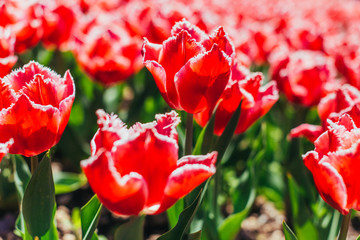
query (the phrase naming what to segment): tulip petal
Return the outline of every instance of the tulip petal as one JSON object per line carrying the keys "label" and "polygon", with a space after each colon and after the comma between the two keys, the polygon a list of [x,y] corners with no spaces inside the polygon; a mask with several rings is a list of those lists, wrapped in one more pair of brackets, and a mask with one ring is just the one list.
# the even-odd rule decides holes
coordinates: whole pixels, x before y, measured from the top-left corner
{"label": "tulip petal", "polygon": [[[315,184],[322,198],[333,207],[340,211],[344,215],[350,211],[347,207],[347,190],[345,184],[341,175],[336,170],[332,165],[322,159],[319,163],[319,156],[315,151],[311,151],[303,156],[304,162],[306,166],[311,172],[314,178]],[[324,158],[328,158],[325,155]]]}
{"label": "tulip petal", "polygon": [[317,125],[305,124],[301,124],[301,125],[297,127],[292,129],[290,132],[290,137],[292,138],[303,137],[303,136],[307,138],[309,141],[313,142],[326,130],[321,126]]}
{"label": "tulip petal", "polygon": [[203,111],[207,108],[210,108],[214,106],[221,95],[228,82],[230,74],[231,59],[222,52],[216,44],[215,44],[210,51],[200,54],[193,58],[185,64],[175,76],[174,80],[176,85],[177,95],[182,96],[179,100],[181,106],[186,112],[193,113],[197,113]]}
{"label": "tulip petal", "polygon": [[171,111],[171,112],[164,114],[157,114],[155,117],[156,121],[155,128],[156,129],[158,133],[164,135],[177,141],[178,139],[178,135],[176,129],[177,126],[180,122],[180,118],[176,112],[175,111]]}
{"label": "tulip petal", "polygon": [[142,210],[145,204],[146,198],[147,200],[148,190],[145,181],[142,176],[134,172],[130,172],[126,175],[122,175],[117,172],[110,152],[109,152],[104,149],[98,151],[97,155],[93,156],[87,160],[81,162],[81,166],[88,179],[90,186],[97,195],[100,201],[104,203],[104,205],[116,214],[125,215],[138,215]]}
{"label": "tulip petal", "polygon": [[141,175],[145,180],[150,194],[146,203],[146,208],[160,203],[167,180],[172,171],[176,168],[176,164],[178,156],[178,146],[175,140],[166,136],[159,134],[151,127],[133,134],[126,139],[120,140],[114,143],[113,153],[114,159],[114,166],[121,175],[129,174],[131,172],[135,172]]}
{"label": "tulip petal", "polygon": [[179,159],[177,168],[170,175],[165,188],[164,196],[157,213],[161,212],[165,210],[177,201],[178,199],[183,197],[200,184],[210,177],[215,173],[215,165],[217,156],[217,152],[213,152],[206,155],[196,156],[185,156]]}
{"label": "tulip petal", "polygon": [[192,58],[202,52],[203,52],[204,48],[189,35],[189,33],[184,30],[178,34],[170,38],[163,42],[163,47],[160,53],[159,57],[158,62],[166,71],[166,75],[165,88],[169,99],[178,110],[179,107],[179,96],[176,90],[174,81],[176,81],[175,74]]}

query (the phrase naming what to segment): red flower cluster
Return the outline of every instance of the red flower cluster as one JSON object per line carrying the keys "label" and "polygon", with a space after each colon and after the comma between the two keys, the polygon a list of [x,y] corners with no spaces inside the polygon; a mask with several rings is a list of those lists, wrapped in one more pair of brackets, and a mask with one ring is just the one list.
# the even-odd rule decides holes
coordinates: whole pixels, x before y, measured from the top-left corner
{"label": "red flower cluster", "polygon": [[221,27],[216,30],[212,35],[208,36],[197,27],[184,20],[174,25],[172,32],[171,37],[161,44],[149,43],[146,39],[143,48],[144,64],[153,75],[160,92],[167,103],[173,108],[191,113],[199,113],[214,106],[216,102],[219,98],[229,79],[231,63],[234,52],[234,48],[227,35]]}
{"label": "red flower cluster", "polygon": [[[221,135],[227,124],[243,98],[240,118],[235,131],[236,134],[244,132],[259,118],[266,114],[279,98],[278,91],[276,87],[276,83],[272,81],[261,87],[261,84],[263,80],[263,75],[260,73],[250,73],[245,67],[235,64],[232,68],[230,80],[218,101],[219,105],[215,117],[214,133],[217,135]],[[195,119],[199,124],[201,126],[205,126],[210,118],[214,108],[210,108],[202,112],[194,115]]]}
{"label": "red flower cluster", "polygon": [[91,157],[81,162],[82,167],[91,187],[103,204],[114,213],[122,215],[137,215],[141,213],[156,214],[165,211],[179,199],[187,194],[197,186],[215,173],[215,165],[217,153],[213,152],[206,155],[192,156],[185,156],[178,160],[178,151],[176,127],[180,121],[175,111],[156,116],[156,121],[145,124],[137,123],[129,129],[114,115],[108,115],[102,110],[97,111],[99,128],[91,142]]}
{"label": "red flower cluster", "polygon": [[9,153],[16,154],[21,154],[25,156],[33,156],[49,149],[58,143],[68,121],[72,105],[75,95],[75,88],[74,83],[69,71],[65,72],[64,79],[49,69],[35,62],[30,62],[22,68],[7,75],[0,80],[0,87],[1,91],[0,100],[0,142],[3,143],[13,138],[14,143],[9,148]]}
{"label": "red flower cluster", "polygon": [[328,119],[328,124],[327,131],[322,134],[315,142],[315,150],[309,152],[303,156],[304,163],[313,175],[314,181],[318,191],[323,199],[334,208],[340,211],[344,215],[349,213],[350,209],[360,210],[360,192],[357,183],[360,160],[360,130],[358,127],[360,122],[351,118],[349,115],[345,114],[339,118],[338,122],[333,122]]}

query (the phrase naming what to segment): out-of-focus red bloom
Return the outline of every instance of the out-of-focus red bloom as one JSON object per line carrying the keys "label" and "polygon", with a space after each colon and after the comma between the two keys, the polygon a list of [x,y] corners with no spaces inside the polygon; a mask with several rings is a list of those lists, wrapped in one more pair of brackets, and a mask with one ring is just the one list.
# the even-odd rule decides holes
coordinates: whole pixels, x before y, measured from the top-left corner
{"label": "out-of-focus red bloom", "polygon": [[166,102],[173,108],[180,110],[184,110],[189,113],[198,113],[214,106],[225,87],[229,79],[231,63],[234,56],[234,48],[223,28],[219,27],[212,35],[208,36],[200,29],[185,20],[174,25],[171,37],[161,44],[154,44],[149,42],[145,39],[143,50],[144,63],[147,68],[152,74],[161,93]]}
{"label": "out-of-focus red bloom", "polygon": [[120,25],[113,23],[113,25],[106,24],[102,24],[91,27],[87,33],[80,39],[74,49],[77,60],[82,68],[95,80],[105,85],[111,85],[125,80],[140,69],[142,67],[141,60],[141,40],[130,36]]}
{"label": "out-of-focus red bloom", "polygon": [[304,136],[312,142],[314,142],[322,133],[326,131],[328,124],[327,119],[329,119],[333,122],[337,122],[340,116],[346,113],[350,115],[354,119],[360,119],[360,91],[354,87],[346,84],[334,92],[329,94],[325,97],[321,99],[320,103],[318,105],[318,113],[322,123],[322,126],[307,124],[303,124],[291,130],[290,135],[292,137],[300,137]]}
{"label": "out-of-focus red bloom", "polygon": [[178,160],[178,148],[176,127],[180,121],[175,111],[169,113],[156,115],[156,121],[145,124],[137,123],[128,130],[125,124],[116,116],[107,114],[102,110],[97,111],[99,129],[91,142],[91,157],[80,163],[88,179],[90,186],[104,205],[113,212],[120,215],[156,214],[165,211],[179,199],[184,196],[201,183],[214,174],[217,153],[213,152],[206,155],[190,156],[185,156]]}
{"label": "out-of-focus red bloom", "polygon": [[11,33],[10,29],[6,28],[0,27],[0,77],[2,77],[9,73],[12,68],[15,64],[17,60],[17,56],[14,55],[14,51],[15,37],[11,35]]}
{"label": "out-of-focus red bloom", "polygon": [[355,122],[349,115],[345,114],[340,117],[338,122],[335,123],[329,120],[328,130],[321,135],[315,142],[315,150],[309,152],[303,156],[304,163],[311,172],[313,176],[316,187],[322,198],[330,205],[345,215],[349,213],[350,209],[360,210],[360,189],[357,183],[358,179],[358,174],[360,167],[360,130],[358,127],[360,122]]}
{"label": "out-of-focus red bloom", "polygon": [[77,19],[77,15],[76,14],[80,11],[76,5],[67,5],[58,1],[49,2],[44,9],[43,21],[43,25],[44,33],[42,40],[45,46],[55,47],[60,48],[67,48],[66,44],[68,41],[72,33],[73,27],[76,23]]}
{"label": "out-of-focus red bloom", "polygon": [[[275,81],[270,82],[264,86],[260,86],[263,80],[263,75],[260,73],[251,73],[243,67],[235,64],[232,69],[231,77],[229,82],[219,100],[220,103],[216,112],[215,119],[214,133],[217,135],[221,135],[227,124],[240,103],[241,99],[243,99],[241,110],[240,118],[235,131],[236,134],[244,132],[258,119],[267,113],[274,104],[275,104],[279,97]],[[211,108],[193,116],[200,126],[205,126],[210,118],[214,108]]]}
{"label": "out-of-focus red bloom", "polygon": [[332,59],[323,54],[322,52],[305,50],[301,50],[287,54],[285,51],[281,54],[272,56],[271,70],[272,78],[277,81],[280,91],[284,92],[286,96],[290,101],[307,106],[312,106],[318,104],[321,98],[325,96],[339,87],[340,83],[335,80],[335,68]]}
{"label": "out-of-focus red bloom", "polygon": [[12,0],[6,1],[2,0],[4,1],[0,1],[0,15],[2,19],[0,21],[0,26],[6,27],[10,27],[12,34],[14,34],[16,38],[15,45],[15,51],[19,53],[23,52],[28,49],[35,46],[40,40],[43,35],[42,19],[43,9],[42,5],[36,2],[32,1],[20,1]]}
{"label": "out-of-focus red bloom", "polygon": [[75,95],[75,88],[74,83],[69,71],[66,72],[64,78],[62,78],[54,72],[47,68],[35,62],[30,62],[21,69],[14,71],[1,79],[0,84],[1,93],[0,98],[0,142],[4,142],[11,138],[15,139],[13,144],[8,151],[13,154],[20,154],[26,156],[33,156],[49,149],[58,143],[68,121],[72,105]]}
{"label": "out-of-focus red bloom", "polygon": [[10,140],[4,143],[0,143],[0,162],[1,162],[3,157],[9,152],[9,148],[13,143],[14,142],[13,139],[10,139]]}

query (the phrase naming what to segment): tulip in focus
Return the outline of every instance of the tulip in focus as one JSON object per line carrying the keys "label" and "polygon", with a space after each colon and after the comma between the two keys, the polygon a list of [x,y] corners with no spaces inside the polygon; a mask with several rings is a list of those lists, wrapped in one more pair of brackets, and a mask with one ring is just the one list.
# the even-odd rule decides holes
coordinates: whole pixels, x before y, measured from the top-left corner
{"label": "tulip in focus", "polygon": [[321,135],[315,142],[315,150],[307,153],[303,156],[304,164],[312,173],[317,190],[323,199],[330,205],[344,215],[348,214],[351,209],[360,210],[360,189],[357,183],[360,166],[360,136],[359,121],[354,121],[347,113],[340,117],[338,122],[333,122],[329,120],[328,130]]}
{"label": "tulip in focus", "polygon": [[170,107],[179,110],[183,110],[192,114],[201,112],[214,106],[221,95],[229,79],[231,63],[234,56],[234,46],[221,26],[210,36],[206,35],[203,31],[185,20],[175,24],[171,32],[171,37],[166,40],[161,44],[151,43],[145,39],[142,51],[145,65],[152,74],[159,89],[163,97]]}
{"label": "tulip in focus", "polygon": [[28,157],[37,155],[49,149],[58,143],[68,121],[75,94],[75,88],[74,83],[69,71],[66,72],[63,78],[51,70],[35,62],[30,62],[19,69],[7,75],[0,80],[1,96],[0,109],[0,142],[6,142],[12,137],[14,141],[13,145],[9,148],[9,153],[14,154],[20,154]]}
{"label": "tulip in focus", "polygon": [[[275,81],[270,82],[264,86],[260,86],[263,80],[263,75],[260,73],[250,73],[247,69],[242,66],[235,64],[232,69],[230,80],[219,100],[219,105],[215,117],[214,133],[217,135],[221,135],[241,101],[243,99],[239,121],[236,128],[235,133],[238,134],[245,132],[255,121],[266,114],[276,102],[279,97]],[[214,107],[194,115],[194,117],[200,126],[205,126],[212,114]]]}
{"label": "tulip in focus", "polygon": [[157,115],[154,122],[143,124],[137,123],[128,129],[122,121],[115,115],[106,114],[102,109],[97,111],[99,128],[91,142],[91,157],[80,163],[91,187],[103,204],[110,210],[116,214],[122,215],[157,214],[163,212],[175,203],[178,199],[183,197],[200,184],[215,173],[215,165],[217,153],[213,152],[206,155],[190,156],[185,156],[178,160],[178,148],[176,127],[181,120],[175,111],[169,113]]}

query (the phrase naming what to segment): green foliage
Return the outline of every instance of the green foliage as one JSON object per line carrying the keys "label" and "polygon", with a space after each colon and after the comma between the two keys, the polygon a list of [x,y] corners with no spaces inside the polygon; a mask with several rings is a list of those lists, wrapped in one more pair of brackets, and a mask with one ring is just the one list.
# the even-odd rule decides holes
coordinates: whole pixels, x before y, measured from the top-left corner
{"label": "green foliage", "polygon": [[136,217],[138,216],[131,217],[129,221],[119,226],[116,230],[114,236],[114,240],[125,240],[129,239],[136,240],[143,240],[144,238],[143,226],[144,226],[145,215],[143,215]]}
{"label": "green foliage", "polygon": [[48,232],[52,225],[53,220],[55,211],[54,212],[55,204],[55,191],[50,162],[50,153],[48,152],[41,161],[30,180],[26,188],[22,202],[22,211],[23,215],[26,225],[28,231],[32,237],[38,236],[39,237],[44,236]]}
{"label": "green foliage", "polygon": [[81,224],[82,236],[82,240],[90,240],[97,239],[97,237],[94,233],[97,227],[100,217],[100,216],[102,205],[96,195],[94,195],[89,201],[88,203],[81,208]]}
{"label": "green foliage", "polygon": [[187,234],[187,232],[198,208],[203,198],[207,185],[205,185],[204,189],[200,192],[196,199],[186,208],[183,210],[179,216],[179,219],[175,227],[173,228],[169,231],[158,238],[158,240],[181,240],[185,238]]}
{"label": "green foliage", "polygon": [[285,237],[285,240],[297,240],[297,237],[296,236],[290,228],[286,223],[287,222],[283,221],[283,229]]}

